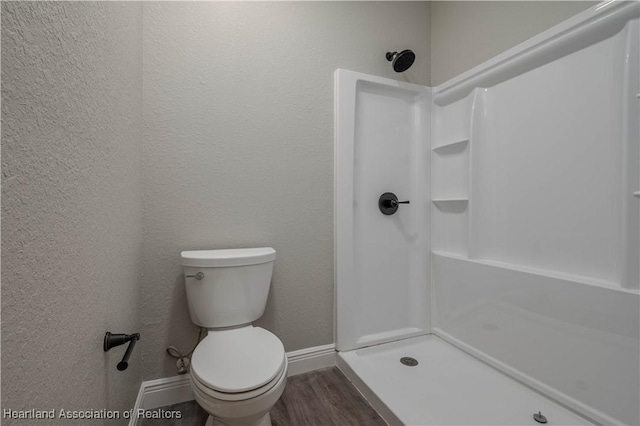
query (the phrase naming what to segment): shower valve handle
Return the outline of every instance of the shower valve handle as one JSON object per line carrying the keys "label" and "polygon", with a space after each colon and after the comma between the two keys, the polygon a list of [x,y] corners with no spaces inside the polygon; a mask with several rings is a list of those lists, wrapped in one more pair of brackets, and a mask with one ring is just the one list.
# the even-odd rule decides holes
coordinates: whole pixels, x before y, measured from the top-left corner
{"label": "shower valve handle", "polygon": [[390,192],[386,192],[381,195],[379,199],[378,206],[381,212],[385,215],[390,215],[394,214],[397,210],[400,204],[410,204],[410,201],[399,201],[396,195]]}

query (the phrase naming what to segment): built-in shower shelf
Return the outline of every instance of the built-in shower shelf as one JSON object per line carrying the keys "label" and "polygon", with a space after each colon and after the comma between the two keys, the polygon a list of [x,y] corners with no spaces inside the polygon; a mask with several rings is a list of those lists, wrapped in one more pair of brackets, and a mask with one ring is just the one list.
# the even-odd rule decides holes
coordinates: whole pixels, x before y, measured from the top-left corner
{"label": "built-in shower shelf", "polygon": [[464,203],[468,202],[468,198],[439,198],[435,199],[432,199],[432,202],[437,204],[440,203]]}
{"label": "built-in shower shelf", "polygon": [[633,193],[634,196],[640,198],[640,191],[637,191]]}
{"label": "built-in shower shelf", "polygon": [[453,142],[443,144],[433,148],[432,150],[437,153],[442,154],[446,154],[458,152],[463,151],[466,145],[469,141],[468,137],[467,139],[458,140]]}
{"label": "built-in shower shelf", "polygon": [[458,212],[460,213],[467,209],[468,199],[466,198],[449,198],[447,199],[432,199],[432,202],[436,205],[439,210],[447,212]]}

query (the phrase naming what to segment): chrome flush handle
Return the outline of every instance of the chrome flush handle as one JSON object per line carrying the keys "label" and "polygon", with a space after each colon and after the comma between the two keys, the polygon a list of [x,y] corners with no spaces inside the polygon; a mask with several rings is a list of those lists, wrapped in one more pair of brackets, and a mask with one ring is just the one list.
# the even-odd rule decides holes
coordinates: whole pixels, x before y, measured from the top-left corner
{"label": "chrome flush handle", "polygon": [[194,275],[185,275],[185,278],[194,278],[197,280],[201,280],[204,278],[204,274],[203,272],[199,272]]}

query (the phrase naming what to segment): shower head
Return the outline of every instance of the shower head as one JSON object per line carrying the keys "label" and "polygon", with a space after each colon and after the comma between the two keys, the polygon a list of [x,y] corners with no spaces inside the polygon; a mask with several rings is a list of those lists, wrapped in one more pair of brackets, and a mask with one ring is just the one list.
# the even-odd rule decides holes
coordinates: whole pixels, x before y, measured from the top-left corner
{"label": "shower head", "polygon": [[386,58],[388,61],[392,61],[392,66],[395,72],[401,73],[405,71],[411,67],[415,60],[415,55],[413,51],[407,49],[400,52],[386,52]]}

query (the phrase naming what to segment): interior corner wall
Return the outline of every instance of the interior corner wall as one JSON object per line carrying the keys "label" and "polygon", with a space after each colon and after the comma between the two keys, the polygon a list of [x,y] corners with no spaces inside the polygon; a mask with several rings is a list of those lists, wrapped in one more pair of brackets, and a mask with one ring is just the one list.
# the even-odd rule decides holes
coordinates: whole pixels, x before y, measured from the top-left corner
{"label": "interior corner wall", "polygon": [[[124,352],[124,347],[105,353],[102,347],[105,332],[136,332],[140,324],[137,313],[142,245],[141,164],[142,67],[141,62],[141,4],[132,2],[2,2],[2,408],[17,410],[79,410],[96,409],[129,410],[133,404],[141,381],[140,345],[133,352],[129,368],[123,373],[115,369]],[[5,417],[2,424],[24,423],[25,419],[12,421]],[[68,424],[63,419],[50,424]]]}
{"label": "interior corner wall", "polygon": [[[145,380],[177,374],[174,360],[166,355],[165,348],[171,344],[186,352],[194,346],[198,331],[189,318],[180,255],[181,250],[266,246],[275,247],[277,256],[267,310],[257,324],[275,333],[289,351],[333,342],[333,196],[334,174],[333,75],[336,67],[423,84],[429,83],[429,5],[425,2],[144,2],[143,48],[144,68],[144,235],[143,334],[150,342],[144,345]],[[412,69],[402,75],[394,73],[384,53],[412,48],[418,57]]]}
{"label": "interior corner wall", "polygon": [[436,86],[460,74],[592,6],[598,2],[584,1],[433,1],[431,5],[430,38],[431,42],[431,85]]}

